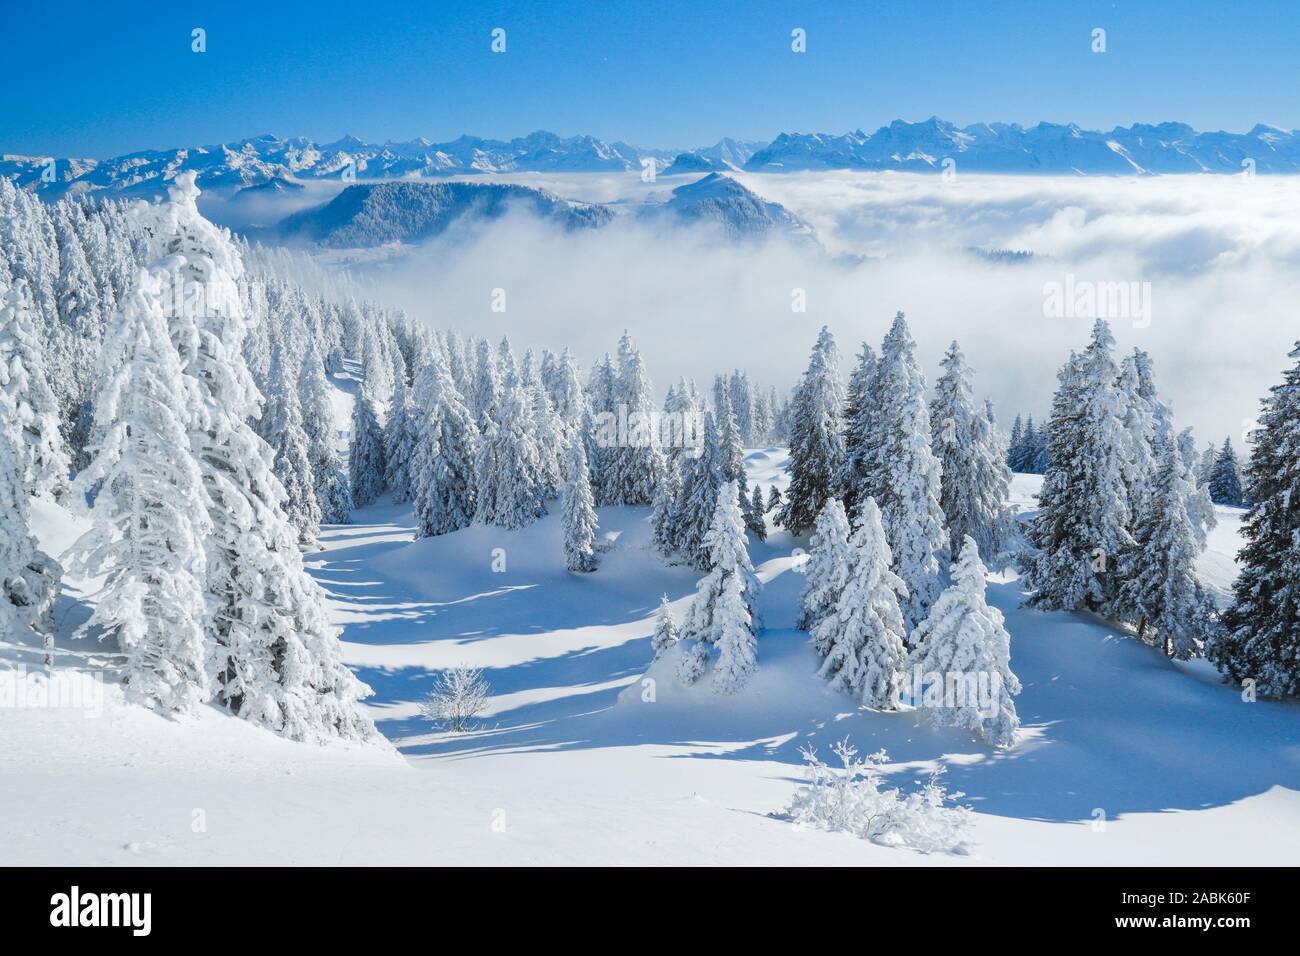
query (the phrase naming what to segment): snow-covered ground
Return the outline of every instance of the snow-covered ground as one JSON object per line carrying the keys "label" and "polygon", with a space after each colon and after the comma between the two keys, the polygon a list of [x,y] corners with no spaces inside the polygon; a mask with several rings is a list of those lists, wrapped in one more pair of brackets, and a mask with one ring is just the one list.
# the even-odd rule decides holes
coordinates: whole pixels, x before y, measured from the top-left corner
{"label": "snow-covered ground", "polygon": [[[328,591],[349,662],[375,690],[371,714],[397,749],[294,745],[211,709],[191,721],[169,721],[123,701],[111,678],[86,708],[0,708],[0,862],[11,864],[607,863],[612,864],[1290,864],[1300,856],[1300,706],[1244,702],[1203,662],[1179,664],[1085,616],[1028,611],[1014,579],[991,577],[989,599],[1007,615],[1025,736],[1011,751],[997,753],[960,733],[919,726],[914,715],[866,713],[816,680],[814,655],[793,623],[802,578],[792,567],[797,542],[778,530],[751,551],[763,582],[759,674],[739,697],[718,699],[706,685],[684,690],[657,667],[647,676],[653,615],[662,592],[683,612],[697,576],[685,569],[665,567],[650,548],[646,509],[606,508],[599,513],[609,549],[598,572],[580,577],[563,571],[558,514],[518,533],[483,527],[413,542],[410,508],[381,504],[357,512],[353,525],[329,527],[309,566]],[[908,785],[937,761],[976,812],[971,854],[929,856],[793,826],[779,816],[800,777],[800,745],[828,745],[846,734],[863,750],[888,749],[891,780]],[[478,730],[461,736],[438,732],[417,711],[437,669],[464,663],[484,667],[493,695]],[[112,670],[112,650],[66,638],[85,611],[73,595],[60,606],[60,666],[64,672]],[[1209,583],[1224,589],[1231,581],[1239,511],[1220,509],[1220,524],[1199,567]],[[56,553],[76,535],[77,522],[53,506],[38,503],[33,517],[45,546]],[[774,449],[748,455],[751,477],[782,484],[783,453]],[[0,643],[0,669],[37,663],[32,647]],[[1040,479],[1017,475],[1014,500],[1028,510]]]}

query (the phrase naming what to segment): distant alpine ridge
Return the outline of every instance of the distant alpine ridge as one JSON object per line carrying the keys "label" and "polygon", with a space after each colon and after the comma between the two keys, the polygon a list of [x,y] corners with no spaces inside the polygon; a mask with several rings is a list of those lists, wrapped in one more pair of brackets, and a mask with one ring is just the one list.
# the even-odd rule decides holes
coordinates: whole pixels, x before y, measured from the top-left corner
{"label": "distant alpine ridge", "polygon": [[665,201],[630,207],[571,201],[534,187],[485,181],[401,181],[350,185],[324,204],[290,214],[275,225],[244,230],[251,237],[337,249],[363,249],[392,244],[413,245],[437,236],[460,222],[471,224],[498,219],[515,210],[572,231],[601,228],[621,214],[676,225],[703,225],[717,229],[724,239],[738,242],[776,237],[816,243],[812,228],[776,202],[768,202],[725,174],[712,172],[674,189]]}
{"label": "distant alpine ridge", "polygon": [[695,174],[733,170],[774,173],[810,170],[856,170],[939,171],[950,165],[967,172],[1102,175],[1140,175],[1170,173],[1300,173],[1300,133],[1258,124],[1247,133],[1199,132],[1181,123],[1138,124],[1105,132],[1085,130],[1073,124],[979,124],[961,127],[934,117],[921,122],[896,121],[869,134],[860,130],[839,135],[783,133],[767,144],[725,138],[713,146],[683,151],[638,148],[622,142],[609,143],[591,136],[562,137],[541,131],[507,141],[465,136],[444,144],[422,139],[371,145],[351,136],[322,145],[302,137],[282,138],[268,134],[227,144],[140,152],[103,160],[0,155],[0,174],[22,186],[54,197],[68,192],[106,190],[143,195],[158,194],[180,171],[195,170],[201,188],[239,190],[275,182],[280,192],[306,180],[386,180],[528,172],[641,172],[651,164],[660,175]]}
{"label": "distant alpine ridge", "polygon": [[434,237],[463,217],[489,221],[504,216],[509,209],[520,208],[534,216],[556,223],[568,231],[599,227],[614,218],[606,206],[568,201],[546,191],[511,184],[459,182],[417,182],[401,181],[349,186],[326,204],[290,215],[274,230],[278,238],[307,240],[328,248],[363,248],[396,242],[415,243]]}

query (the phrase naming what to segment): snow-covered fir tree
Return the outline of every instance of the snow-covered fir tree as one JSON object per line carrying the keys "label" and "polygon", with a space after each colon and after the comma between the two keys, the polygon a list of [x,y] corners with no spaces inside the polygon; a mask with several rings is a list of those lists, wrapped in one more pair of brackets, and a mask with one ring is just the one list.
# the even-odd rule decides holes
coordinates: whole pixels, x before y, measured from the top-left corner
{"label": "snow-covered fir tree", "polygon": [[1020,723],[1012,698],[1021,692],[1021,683],[1010,668],[1010,638],[1001,612],[986,603],[986,570],[980,559],[977,541],[966,535],[952,572],[952,584],[940,594],[926,619],[913,632],[915,647],[908,661],[913,687],[921,687],[921,699],[913,701],[925,717],[938,725],[967,729],[995,746],[1011,746]]}
{"label": "snow-covered fir tree", "polygon": [[1214,466],[1218,453],[1213,443],[1209,442],[1201,453],[1198,463],[1196,472],[1198,484],[1207,487],[1212,476]]}
{"label": "snow-covered fir tree", "polygon": [[[1006,460],[1012,472],[1029,474],[1042,473],[1046,463],[1046,452],[1044,436],[1034,423],[1033,415],[1028,415],[1018,436],[1014,434],[1010,442]],[[1018,414],[1016,422],[1022,420]]]}
{"label": "snow-covered fir tree", "polygon": [[1032,541],[1040,550],[1029,566],[1025,581],[1035,592],[1029,603],[1046,609],[1102,609],[1115,595],[1117,559],[1132,547],[1129,489],[1125,482],[1125,454],[1130,447],[1122,396],[1117,384],[1118,369],[1112,355],[1114,340],[1107,323],[1097,320],[1091,343],[1082,355],[1072,354],[1058,376],[1060,383],[1053,402],[1047,468],[1039,497],[1039,510],[1031,527]]}
{"label": "snow-covered fir tree", "polygon": [[[147,240],[148,255],[170,282],[162,296],[171,338],[202,402],[203,413],[189,423],[189,441],[203,480],[212,532],[206,537],[206,616],[207,674],[217,702],[242,718],[299,741],[329,738],[377,739],[377,731],[357,703],[370,692],[342,663],[337,628],[328,621],[323,592],[304,569],[296,532],[283,512],[283,488],[271,470],[272,452],[247,423],[259,414],[259,398],[241,351],[247,324],[236,284],[244,268],[231,238],[198,214],[194,171],[176,176],[166,201],[156,206],[138,204],[132,211]],[[192,289],[203,290],[200,310],[177,306]]]}
{"label": "snow-covered fir tree", "polygon": [[658,444],[656,406],[649,378],[641,356],[628,334],[624,333],[618,346],[618,370],[615,388],[615,417],[625,422],[612,443],[606,443],[608,466],[604,481],[609,503],[628,505],[650,505],[654,499],[655,489],[663,466]]}
{"label": "snow-covered fir tree", "polygon": [[773,484],[769,489],[766,508],[766,512],[772,512],[780,508],[782,504],[782,497],[778,488]]}
{"label": "snow-covered fir tree", "polygon": [[607,353],[593,364],[586,388],[586,404],[590,420],[584,428],[587,444],[588,461],[595,498],[598,505],[617,504],[613,499],[611,465],[615,449],[610,446],[607,426],[603,431],[599,424],[610,421],[611,416],[617,421],[616,395],[617,377],[611,357]]}
{"label": "snow-covered fir tree", "polygon": [[675,386],[670,387],[663,406],[664,420],[669,423],[670,430],[665,437],[663,455],[666,460],[672,460],[677,466],[680,475],[684,459],[698,447],[702,439],[704,407],[693,383],[682,377]]}
{"label": "snow-covered fir tree", "polygon": [[[1116,382],[1125,426],[1124,432],[1125,446],[1120,456],[1121,468],[1128,494],[1130,520],[1133,524],[1145,509],[1145,497],[1149,492],[1156,464],[1159,423],[1156,415],[1162,406],[1154,398],[1154,386],[1151,376],[1149,359],[1146,374],[1147,382],[1145,387],[1138,357],[1146,355],[1140,351],[1125,357],[1120,366]],[[1171,437],[1166,433],[1163,440],[1167,442]],[[1150,394],[1144,397],[1144,387]]]}
{"label": "snow-covered fir tree", "polygon": [[682,484],[677,457],[673,455],[665,455],[664,471],[657,488],[651,516],[652,540],[657,551],[666,558],[673,559],[679,551],[677,518],[677,510]]}
{"label": "snow-covered fir tree", "polygon": [[[847,584],[852,566],[852,553],[849,547],[850,525],[842,504],[837,498],[831,498],[826,501],[816,521],[810,541],[809,553],[802,567],[797,569],[804,575],[804,584],[801,596],[798,627],[811,633],[820,621],[833,611],[834,606]],[[830,645],[815,645],[824,656]]]}
{"label": "snow-covered fir tree", "polygon": [[893,561],[881,519],[881,513],[873,498],[866,498],[859,509],[858,524],[849,541],[850,563],[847,581],[831,608],[815,623],[811,637],[815,647],[826,649],[826,656],[819,673],[836,689],[851,695],[870,708],[895,709],[907,656],[905,623],[900,601],[907,598],[907,586],[890,568]]}
{"label": "snow-covered fir tree", "polygon": [[1135,546],[1121,558],[1119,591],[1111,615],[1133,623],[1141,640],[1162,645],[1166,654],[1181,660],[1196,656],[1205,640],[1213,633],[1214,621],[1209,612],[1211,606],[1195,575],[1195,562],[1204,545],[1203,530],[1193,521],[1190,508],[1201,496],[1174,440],[1162,443],[1159,467],[1134,530]]}
{"label": "snow-covered fir tree", "polygon": [[752,419],[753,443],[760,446],[767,446],[771,441],[773,424],[772,413],[767,396],[760,390],[755,390],[753,400]]}
{"label": "snow-covered fir tree", "polygon": [[410,479],[418,536],[433,536],[452,532],[471,525],[477,511],[478,479],[477,470],[480,436],[470,411],[455,385],[454,379],[441,352],[436,350],[421,370],[415,386],[414,407],[416,438],[409,466]]}
{"label": "snow-covered fir tree", "polygon": [[844,445],[841,423],[844,392],[839,376],[839,357],[833,336],[824,326],[812,351],[809,365],[795,394],[791,411],[789,483],[784,504],[776,522],[796,536],[811,528],[826,499],[831,496],[833,482],[844,460]]}
{"label": "snow-covered fir tree", "polygon": [[534,353],[530,350],[525,353],[520,369],[520,379],[529,399],[530,412],[534,426],[534,438],[538,449],[540,462],[539,478],[542,488],[543,497],[549,500],[558,496],[566,478],[567,471],[565,430],[555,410],[542,379]]}
{"label": "snow-covered fir tree", "polygon": [[29,494],[46,494],[59,497],[67,487],[69,459],[60,428],[60,413],[43,359],[39,334],[31,310],[30,294],[25,280],[17,279],[9,289],[0,283],[0,388],[8,402],[23,484]]}
{"label": "snow-covered fir tree", "polygon": [[1206,647],[1206,656],[1234,681],[1254,680],[1257,693],[1279,697],[1300,695],[1300,588],[1300,513],[1295,504],[1300,501],[1300,341],[1288,355],[1295,361],[1262,404],[1258,428],[1251,434],[1252,452],[1246,470],[1244,494],[1250,503],[1241,530],[1246,543],[1237,556],[1241,571],[1234,585],[1233,602],[1223,615],[1224,628]]}
{"label": "snow-covered fir tree", "polygon": [[1014,420],[1009,438],[1007,462],[1009,468],[1014,472],[1019,470],[1019,466],[1023,452],[1024,433],[1021,414],[1017,414]]}
{"label": "snow-covered fir tree", "polygon": [[1132,357],[1138,380],[1138,397],[1142,403],[1152,423],[1151,449],[1152,459],[1152,472],[1156,467],[1156,463],[1163,453],[1164,443],[1174,440],[1172,408],[1167,404],[1158,398],[1155,382],[1153,362],[1147,351],[1135,348]]}
{"label": "snow-covered fir tree", "polygon": [[754,534],[758,540],[765,541],[767,537],[767,530],[764,515],[766,510],[761,486],[756,483],[751,497],[748,503],[748,508],[744,514],[746,529]]}
{"label": "snow-covered fir tree", "polygon": [[934,449],[941,471],[941,505],[951,540],[960,542],[968,535],[975,539],[984,560],[992,562],[1004,553],[1012,534],[1012,519],[1007,505],[1011,476],[999,438],[987,412],[976,409],[972,386],[973,375],[956,341],[950,345],[942,364],[945,373],[938,379],[930,416],[934,434]]}
{"label": "snow-covered fir tree", "polygon": [[697,591],[681,628],[681,640],[694,643],[683,658],[681,676],[690,683],[700,675],[696,666],[702,659],[699,649],[716,648],[719,655],[713,665],[713,687],[719,694],[731,694],[741,689],[757,669],[757,633],[759,625],[754,603],[760,587],[749,558],[737,487],[734,482],[725,482],[719,490],[714,515],[703,541],[709,555],[710,569],[697,585]]}
{"label": "snow-covered fir tree", "polygon": [[567,347],[558,357],[551,356],[550,368],[544,378],[554,413],[561,429],[560,444],[561,453],[573,442],[583,442],[585,450],[589,442],[585,430],[589,420],[586,397],[579,381],[577,366]]}
{"label": "snow-covered fir tree", "polygon": [[1181,460],[1188,476],[1194,487],[1186,500],[1186,510],[1194,529],[1197,547],[1202,551],[1206,547],[1209,531],[1216,527],[1217,521],[1213,503],[1209,495],[1208,486],[1200,481],[1197,473],[1200,463],[1196,450],[1192,429],[1188,427],[1179,432],[1175,439]]}
{"label": "snow-covered fir tree", "polygon": [[948,542],[940,500],[942,491],[940,466],[931,449],[931,422],[925,399],[926,383],[915,357],[915,347],[903,315],[899,313],[884,341],[874,381],[874,399],[879,402],[875,434],[871,439],[867,467],[867,487],[879,489],[877,500],[896,571],[907,587],[902,610],[909,630],[923,619],[940,589],[940,556],[945,555]]}
{"label": "snow-covered fir tree", "polygon": [[654,630],[652,635],[651,644],[653,655],[653,660],[657,660],[669,649],[676,645],[679,639],[678,627],[673,617],[666,594],[663,594],[656,614]]}
{"label": "snow-covered fir tree", "polygon": [[14,443],[13,408],[4,395],[0,392],[0,633],[14,637],[32,634],[40,636],[44,649],[43,662],[47,668],[53,664],[53,625],[51,612],[59,593],[62,571],[59,564],[43,553],[30,529],[29,502],[23,479],[23,465]]}
{"label": "snow-covered fir tree", "polygon": [[470,408],[480,432],[485,433],[490,430],[499,413],[501,385],[497,362],[490,343],[485,339],[481,339],[476,347],[474,381],[474,390],[469,403]]}
{"label": "snow-covered fir tree", "polygon": [[284,367],[282,343],[277,343],[273,348],[269,380],[272,390],[262,417],[266,423],[262,428],[273,454],[273,472],[284,492],[283,511],[296,530],[299,543],[305,547],[315,547],[323,512],[317,495],[309,440],[304,428],[297,377]]}
{"label": "snow-covered fir tree", "polygon": [[1208,488],[1211,499],[1214,504],[1236,507],[1242,506],[1242,489],[1238,459],[1229,439],[1225,440],[1215,458],[1208,482]]}
{"label": "snow-covered fir tree", "polygon": [[161,277],[142,271],[136,292],[126,299],[104,353],[106,378],[95,401],[95,433],[101,436],[87,468],[78,474],[75,489],[79,498],[97,490],[91,511],[92,527],[73,547],[73,564],[86,578],[103,578],[89,621],[82,627],[115,637],[124,659],[124,682],[130,695],[163,712],[189,712],[210,696],[206,667],[205,602],[206,558],[203,541],[211,529],[199,466],[190,451],[188,425],[199,412],[194,385],[185,377],[160,304]]}
{"label": "snow-covered fir tree", "polygon": [[395,503],[410,501],[412,497],[411,463],[420,435],[420,416],[410,391],[403,382],[398,382],[395,388],[384,430],[385,485]]}
{"label": "snow-covered fir tree", "polygon": [[314,338],[309,341],[298,380],[302,405],[303,427],[307,437],[316,497],[320,505],[322,521],[329,523],[347,523],[353,503],[347,473],[343,467],[334,443],[337,429],[334,417],[330,387],[326,378],[324,362]]}
{"label": "snow-covered fir tree", "polygon": [[754,428],[754,401],[748,375],[740,370],[733,370],[728,383],[728,396],[737,425],[740,440],[747,445],[757,444]]}
{"label": "snow-covered fir tree", "polygon": [[712,415],[706,414],[703,440],[698,457],[683,459],[681,486],[673,512],[673,529],[670,538],[676,544],[676,555],[689,565],[703,571],[710,567],[709,549],[705,542],[706,532],[710,526],[717,506],[717,497],[725,481],[724,471],[718,439]]}
{"label": "snow-covered fir tree", "polygon": [[591,488],[585,449],[582,443],[574,442],[568,449],[568,476],[564,489],[563,514],[563,531],[566,569],[577,572],[590,572],[596,570],[595,545],[595,534],[597,527],[597,520]]}
{"label": "snow-covered fir tree", "polygon": [[[58,249],[59,266],[55,289],[59,321],[56,340],[61,344],[69,359],[67,367],[71,374],[64,382],[65,396],[64,418],[66,434],[73,449],[84,449],[89,442],[92,398],[97,370],[98,345],[102,340],[106,325],[101,302],[81,239],[85,219],[79,206],[63,203],[51,211]],[[78,459],[73,465],[85,464]]]}
{"label": "snow-covered fir tree", "polygon": [[862,497],[874,495],[879,490],[866,487],[868,463],[869,443],[876,430],[875,422],[879,404],[873,393],[878,358],[868,343],[863,342],[855,367],[850,376],[844,412],[845,453],[843,462],[835,480],[836,487],[848,512],[853,513]]}
{"label": "snow-covered fir tree", "polygon": [[480,436],[476,468],[476,522],[512,529],[525,527],[547,513],[540,476],[541,462],[534,438],[528,397],[515,375],[505,383],[500,401],[499,418],[489,432]]}
{"label": "snow-covered fir tree", "polygon": [[360,356],[363,379],[363,388],[376,402],[387,403],[391,401],[396,384],[405,378],[393,376],[393,363],[383,348],[383,343],[377,323],[366,321],[361,329],[361,349]]}
{"label": "snow-covered fir tree", "polygon": [[374,502],[384,492],[386,466],[384,453],[383,432],[379,425],[373,401],[369,395],[363,391],[355,397],[351,421],[351,440],[349,458],[349,483],[355,507],[364,507]]}

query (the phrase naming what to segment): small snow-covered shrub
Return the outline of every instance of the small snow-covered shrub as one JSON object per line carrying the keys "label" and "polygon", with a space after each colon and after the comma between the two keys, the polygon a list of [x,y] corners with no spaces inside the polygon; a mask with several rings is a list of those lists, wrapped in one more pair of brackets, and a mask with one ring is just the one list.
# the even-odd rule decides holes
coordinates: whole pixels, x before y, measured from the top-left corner
{"label": "small snow-covered shrub", "polygon": [[681,652],[681,656],[678,663],[677,674],[678,678],[683,685],[691,686],[698,682],[707,668],[709,657],[709,646],[703,642],[693,641],[685,644]]}
{"label": "small snow-covered shrub", "polygon": [[922,852],[966,852],[966,835],[971,825],[971,810],[966,806],[946,804],[963,796],[959,791],[949,794],[940,782],[944,768],[934,771],[920,789],[906,794],[898,789],[881,789],[882,778],[881,767],[888,759],[884,750],[860,758],[847,738],[832,747],[842,766],[837,768],[824,763],[812,748],[802,748],[807,784],[797,789],[786,813],[797,825],[832,831],[841,831],[888,846],[903,846]]}
{"label": "small snow-covered shrub", "polygon": [[474,718],[482,711],[491,692],[488,684],[483,678],[481,669],[462,666],[443,671],[438,675],[433,689],[421,706],[422,714],[453,732],[462,732],[473,729]]}

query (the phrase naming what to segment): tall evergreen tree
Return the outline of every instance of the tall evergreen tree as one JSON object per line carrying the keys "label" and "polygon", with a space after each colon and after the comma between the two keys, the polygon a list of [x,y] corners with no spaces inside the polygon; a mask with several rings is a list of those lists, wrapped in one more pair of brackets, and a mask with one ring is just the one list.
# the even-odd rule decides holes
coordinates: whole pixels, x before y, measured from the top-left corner
{"label": "tall evergreen tree", "polygon": [[469,405],[481,434],[490,431],[498,416],[501,393],[501,385],[497,362],[490,344],[485,338],[478,342],[476,350],[476,361],[474,378],[475,388]]}
{"label": "tall evergreen tree", "polygon": [[1186,497],[1185,506],[1194,531],[1194,536],[1197,548],[1202,551],[1206,546],[1209,531],[1216,527],[1217,519],[1207,486],[1200,482],[1197,472],[1200,463],[1196,450],[1192,429],[1188,427],[1179,432],[1175,440],[1178,451],[1188,479],[1192,484],[1192,490]]}
{"label": "tall evergreen tree", "polygon": [[125,658],[124,683],[134,697],[163,712],[189,712],[206,700],[211,690],[205,667],[205,598],[206,560],[203,539],[211,530],[199,467],[190,451],[188,424],[198,411],[193,384],[186,381],[159,302],[162,283],[159,276],[142,273],[137,291],[126,300],[104,354],[107,377],[95,401],[95,432],[101,436],[88,466],[76,478],[79,499],[98,487],[91,514],[93,526],[73,547],[75,567],[87,578],[103,578],[92,615],[81,631],[92,628],[114,636]]}
{"label": "tall evergreen tree", "polygon": [[337,430],[331,397],[331,389],[325,376],[325,366],[315,338],[311,338],[305,353],[299,378],[304,430],[307,436],[316,498],[320,505],[322,521],[329,523],[348,523],[352,505],[352,498],[347,473],[343,467],[334,443]]}
{"label": "tall evergreen tree", "polygon": [[1125,482],[1124,458],[1129,446],[1122,395],[1117,385],[1118,370],[1111,355],[1115,343],[1108,325],[1099,319],[1094,326],[1092,341],[1083,355],[1072,355],[1059,374],[1060,386],[1053,401],[1047,469],[1032,530],[1033,543],[1040,549],[1027,571],[1027,583],[1035,592],[1029,603],[1048,609],[1103,609],[1114,596],[1117,584],[1116,561],[1134,545],[1130,532],[1129,489]]}
{"label": "tall evergreen tree", "polygon": [[[198,460],[213,530],[206,538],[206,565],[208,674],[218,703],[245,719],[296,740],[318,740],[330,737],[378,739],[377,731],[356,703],[370,692],[342,663],[337,628],[328,622],[322,590],[304,569],[296,535],[283,510],[283,489],[271,470],[271,451],[247,423],[258,415],[258,395],[241,353],[246,322],[236,284],[244,268],[230,236],[201,217],[196,206],[195,172],[188,171],[175,177],[164,204],[134,208],[152,258],[173,286],[163,290],[164,313],[184,370],[197,388],[204,412],[189,423],[191,450]],[[205,289],[206,301],[200,316],[175,304],[189,288]]]}
{"label": "tall evergreen tree", "polygon": [[867,342],[863,342],[856,365],[850,377],[843,419],[845,434],[845,455],[835,483],[847,513],[854,513],[861,498],[879,490],[866,488],[870,438],[875,434],[879,404],[873,392],[878,361],[875,353]]}
{"label": "tall evergreen tree", "polygon": [[13,636],[34,634],[40,636],[44,647],[44,663],[47,668],[53,664],[53,626],[51,611],[58,596],[62,569],[58,564],[42,552],[30,528],[29,503],[22,476],[23,467],[13,439],[13,408],[4,394],[0,391],[0,633]]}
{"label": "tall evergreen tree", "polygon": [[[811,537],[808,558],[801,569],[805,581],[801,596],[798,627],[811,633],[822,620],[833,611],[835,604],[847,585],[852,567],[853,552],[849,548],[850,526],[844,508],[838,499],[829,497],[819,514]],[[817,650],[824,656],[829,649],[829,645],[815,644]]]}
{"label": "tall evergreen tree", "polygon": [[758,540],[765,541],[767,537],[767,529],[764,517],[765,509],[761,485],[756,483],[744,514],[744,518],[746,529],[754,534]]}
{"label": "tall evergreen tree", "polygon": [[663,475],[656,491],[656,497],[652,510],[651,522],[652,526],[652,539],[657,551],[666,558],[673,559],[679,552],[677,517],[678,500],[681,493],[682,481],[677,458],[671,455],[666,455]]}
{"label": "tall evergreen tree", "polygon": [[907,656],[905,623],[900,601],[907,599],[906,583],[889,569],[893,561],[875,500],[867,497],[859,509],[858,525],[849,541],[851,563],[847,583],[835,601],[834,608],[817,622],[812,633],[813,646],[826,649],[826,657],[819,672],[836,689],[852,695],[868,707],[894,710]]}
{"label": "tall evergreen tree", "polygon": [[67,486],[69,459],[60,428],[59,410],[42,357],[39,336],[31,311],[30,295],[25,280],[19,279],[8,290],[0,284],[0,389],[8,399],[23,483],[29,494],[48,494],[60,497]]}
{"label": "tall evergreen tree", "polygon": [[1233,681],[1254,680],[1258,693],[1279,697],[1300,695],[1300,538],[1300,412],[1300,341],[1288,355],[1295,361],[1262,404],[1258,429],[1252,433],[1252,453],[1247,466],[1245,494],[1250,503],[1241,529],[1246,543],[1237,556],[1241,571],[1235,583],[1233,602],[1223,616],[1224,631],[1208,644],[1206,655]]}
{"label": "tall evergreen tree", "polygon": [[595,545],[595,534],[597,527],[597,518],[592,495],[584,445],[574,442],[568,449],[568,477],[564,491],[563,518],[564,545],[567,569],[576,572],[590,572],[596,570]]}
{"label": "tall evergreen tree", "polygon": [[1215,459],[1213,468],[1210,474],[1208,485],[1211,500],[1216,504],[1234,507],[1242,506],[1242,490],[1238,460],[1229,438],[1225,440]]}
{"label": "tall evergreen tree", "polygon": [[1166,654],[1183,660],[1197,655],[1202,644],[1213,632],[1213,619],[1208,615],[1209,601],[1196,579],[1194,563],[1203,546],[1203,538],[1188,506],[1198,497],[1198,489],[1173,440],[1162,443],[1160,466],[1135,530],[1135,547],[1123,557],[1120,571],[1121,583],[1112,615],[1136,624],[1139,639],[1162,643]]}
{"label": "tall evergreen tree", "polygon": [[616,393],[617,378],[611,358],[607,353],[592,366],[586,391],[586,404],[590,420],[584,427],[587,444],[588,462],[595,499],[598,505],[614,504],[612,463],[616,450],[608,439],[609,427],[603,424],[618,416]]}
{"label": "tall evergreen tree", "polygon": [[1010,514],[1007,505],[1011,476],[993,423],[975,407],[972,386],[972,374],[958,345],[954,340],[943,360],[944,373],[936,383],[936,394],[931,407],[931,421],[935,430],[934,449],[940,465],[941,477],[940,505],[946,517],[948,532],[952,541],[961,541],[968,535],[975,539],[984,560],[991,562],[1000,556],[1007,547],[1012,531]]}
{"label": "tall evergreen tree", "polygon": [[1021,415],[1017,414],[1011,430],[1007,460],[1008,467],[1014,472],[1022,471],[1020,466],[1023,460],[1024,450],[1024,435]]}
{"label": "tall evergreen tree", "polygon": [[419,439],[421,416],[405,383],[399,382],[395,387],[393,400],[389,408],[384,434],[385,483],[394,502],[400,503],[412,500],[412,486],[411,463]]}
{"label": "tall evergreen tree", "polygon": [[479,444],[476,472],[477,501],[475,519],[477,523],[515,529],[529,525],[547,512],[540,477],[540,458],[533,436],[528,398],[516,377],[504,386],[498,421],[487,434],[482,435]]}
{"label": "tall evergreen tree", "polygon": [[410,465],[412,495],[419,536],[433,536],[456,531],[471,524],[477,508],[476,466],[480,437],[472,415],[455,385],[453,377],[441,353],[435,352],[419,374],[415,387],[416,437]]}
{"label": "tall evergreen tree", "polygon": [[745,685],[757,667],[757,640],[758,620],[754,604],[760,587],[748,555],[742,517],[738,503],[739,493],[735,483],[727,482],[719,489],[715,511],[704,542],[709,554],[710,570],[697,586],[697,593],[689,609],[681,630],[681,640],[695,643],[683,656],[683,669],[678,673],[690,684],[699,678],[710,647],[718,649],[718,656],[713,668],[713,687],[720,694],[733,694]]}
{"label": "tall evergreen tree", "polygon": [[641,355],[626,332],[620,340],[618,351],[618,374],[615,388],[616,414],[627,423],[614,447],[609,449],[606,490],[611,504],[648,505],[653,502],[655,489],[662,467],[655,424],[656,404]]}
{"label": "tall evergreen tree", "polygon": [[839,357],[833,336],[824,326],[812,351],[809,365],[795,394],[791,416],[789,482],[784,506],[776,522],[797,536],[812,526],[826,499],[832,495],[832,484],[844,461],[844,445],[841,420],[844,392],[839,376]]}
{"label": "tall evergreen tree", "polygon": [[1208,488],[1209,482],[1213,474],[1214,464],[1217,458],[1217,452],[1212,442],[1207,444],[1200,457],[1197,468],[1197,483]]}
{"label": "tall evergreen tree", "polygon": [[356,396],[353,406],[349,463],[349,482],[354,503],[359,508],[373,503],[384,492],[386,466],[384,453],[383,432],[379,425],[373,402],[369,396],[363,392]]}
{"label": "tall evergreen tree", "polygon": [[903,316],[899,312],[883,344],[875,382],[875,398],[881,403],[875,433],[871,440],[867,486],[879,489],[877,501],[896,570],[908,589],[902,607],[909,630],[923,619],[940,589],[939,555],[945,555],[948,542],[940,500],[942,490],[940,466],[931,449],[930,415],[925,400],[926,383],[915,357],[915,346]]}
{"label": "tall evergreen tree", "polygon": [[706,415],[704,437],[698,457],[684,459],[681,486],[673,516],[673,539],[676,543],[677,552],[686,563],[700,570],[708,570],[710,558],[705,538],[717,506],[717,497],[726,479],[717,434],[712,415]]}
{"label": "tall evergreen tree", "polygon": [[297,376],[285,370],[282,343],[277,343],[273,348],[270,377],[272,391],[263,417],[268,422],[264,430],[273,454],[272,470],[283,490],[282,506],[285,514],[296,530],[299,543],[305,547],[315,547],[322,516],[310,451],[310,442],[304,428]]}
{"label": "tall evergreen tree", "polygon": [[[952,573],[952,584],[944,591],[914,633],[915,646],[907,666],[927,686],[918,706],[926,717],[937,725],[964,728],[982,737],[995,746],[1011,746],[1020,723],[1012,698],[1021,691],[1021,683],[1010,668],[1010,638],[1000,611],[986,604],[986,570],[980,560],[977,542],[966,535]],[[990,701],[980,699],[982,689],[996,696],[989,708]],[[987,679],[987,688],[978,686]]]}

